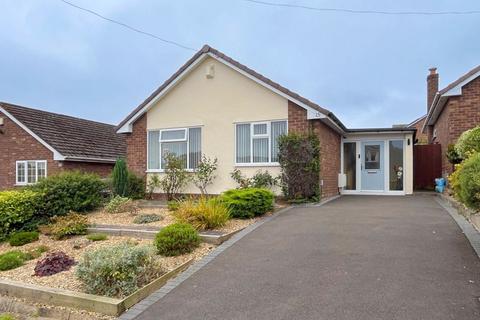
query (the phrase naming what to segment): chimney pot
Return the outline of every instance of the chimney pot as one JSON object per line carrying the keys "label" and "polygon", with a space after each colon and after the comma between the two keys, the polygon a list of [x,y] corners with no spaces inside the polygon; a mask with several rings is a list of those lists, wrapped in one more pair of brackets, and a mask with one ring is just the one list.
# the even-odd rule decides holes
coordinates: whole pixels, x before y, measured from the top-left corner
{"label": "chimney pot", "polygon": [[436,73],[437,69],[436,67],[431,67],[433,68],[429,68],[430,74],[431,75],[435,75],[437,72]]}

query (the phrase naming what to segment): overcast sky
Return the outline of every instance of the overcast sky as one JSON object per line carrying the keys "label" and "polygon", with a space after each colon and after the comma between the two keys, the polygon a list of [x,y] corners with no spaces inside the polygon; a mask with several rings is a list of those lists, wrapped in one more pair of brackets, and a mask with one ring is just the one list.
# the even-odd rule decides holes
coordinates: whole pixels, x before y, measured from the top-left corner
{"label": "overcast sky", "polygon": [[[342,13],[324,13],[290,8],[268,7],[239,0],[169,1],[145,0],[68,0],[74,3],[138,28],[197,49],[206,43],[297,93],[331,110],[349,127],[387,127],[394,123],[407,123],[424,114],[426,108],[425,95],[428,67],[438,66],[441,88],[480,63],[480,15],[440,16],[355,15]],[[114,124],[121,120],[195,53],[176,47],[112,24],[56,0],[0,0],[0,100]],[[316,6],[354,9],[427,11],[466,10],[480,10],[479,0],[450,1],[444,0],[383,0],[357,1],[269,0],[271,1]]]}

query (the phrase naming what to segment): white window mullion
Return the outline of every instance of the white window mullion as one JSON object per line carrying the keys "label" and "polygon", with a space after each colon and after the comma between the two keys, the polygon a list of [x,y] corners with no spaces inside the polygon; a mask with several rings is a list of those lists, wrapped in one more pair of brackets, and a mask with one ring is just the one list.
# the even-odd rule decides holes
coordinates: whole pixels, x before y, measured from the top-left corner
{"label": "white window mullion", "polygon": [[253,163],[254,153],[253,155],[253,150],[254,132],[254,125],[252,122],[250,125],[250,162],[248,163],[252,164]]}

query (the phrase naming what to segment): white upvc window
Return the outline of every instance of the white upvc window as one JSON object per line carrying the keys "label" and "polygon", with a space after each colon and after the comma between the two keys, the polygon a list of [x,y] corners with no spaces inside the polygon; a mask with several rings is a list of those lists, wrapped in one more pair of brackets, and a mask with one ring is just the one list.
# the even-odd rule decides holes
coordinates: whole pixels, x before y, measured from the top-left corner
{"label": "white upvc window", "polygon": [[22,185],[33,184],[46,177],[47,175],[47,160],[26,160],[24,161],[16,161],[16,185]]}
{"label": "white upvc window", "polygon": [[287,120],[282,120],[280,121],[269,121],[245,123],[240,123],[236,124],[235,133],[236,152],[235,157],[235,164],[240,166],[244,165],[246,166],[251,165],[255,166],[268,165],[278,165],[278,137],[287,133]]}
{"label": "white upvc window", "polygon": [[201,159],[201,127],[192,127],[190,128],[178,128],[170,129],[148,130],[147,144],[148,146],[147,150],[148,156],[147,170],[153,172],[162,172],[165,168],[165,156],[170,153],[175,155],[183,160],[184,166],[187,170],[193,170],[197,168],[197,166]]}

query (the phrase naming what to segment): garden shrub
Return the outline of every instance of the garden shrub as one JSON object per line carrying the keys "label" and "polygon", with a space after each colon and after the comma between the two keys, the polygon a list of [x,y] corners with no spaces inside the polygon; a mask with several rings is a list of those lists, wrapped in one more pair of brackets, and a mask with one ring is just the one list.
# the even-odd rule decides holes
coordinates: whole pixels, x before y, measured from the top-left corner
{"label": "garden shrub", "polygon": [[113,246],[101,248],[84,254],[83,258],[80,262],[76,269],[76,275],[83,283],[88,293],[111,297],[122,298],[129,295],[164,273],[163,269],[155,259],[153,248],[145,246],[136,246],[128,242]]}
{"label": "garden shrub", "polygon": [[0,271],[4,271],[14,269],[19,267],[23,265],[26,260],[29,260],[30,257],[26,254],[20,251],[16,250],[14,250],[1,254],[0,255]]}
{"label": "garden shrub", "polygon": [[268,170],[263,171],[259,170],[250,178],[243,175],[239,169],[235,169],[230,174],[232,178],[239,186],[239,188],[261,188],[270,189],[274,187],[278,184],[278,177],[274,177],[270,174]]}
{"label": "garden shrub", "polygon": [[274,194],[270,191],[266,189],[256,188],[247,188],[243,189],[235,189],[229,190],[223,193],[220,198],[223,203],[229,208],[231,217],[245,219],[261,215],[273,209],[274,199]]}
{"label": "garden shrub", "polygon": [[162,216],[155,214],[143,214],[134,218],[133,223],[138,224],[146,224],[162,220],[163,219]]}
{"label": "garden shrub", "polygon": [[184,159],[175,155],[169,152],[164,158],[165,164],[165,175],[160,181],[160,187],[166,195],[168,201],[175,199],[189,181],[189,177],[188,173],[185,168],[185,163]]}
{"label": "garden shrub", "polygon": [[167,204],[168,208],[170,211],[174,211],[178,210],[178,209],[180,205],[180,201],[176,200],[170,200],[172,201],[168,201]]}
{"label": "garden shrub", "polygon": [[198,233],[193,226],[183,223],[176,223],[161,229],[157,234],[154,243],[159,254],[166,256],[175,256],[191,252],[200,244],[200,238]]}
{"label": "garden shrub", "polygon": [[13,315],[5,313],[1,314],[0,315],[0,320],[16,320],[16,319]]}
{"label": "garden shrub", "polygon": [[455,145],[455,149],[458,155],[462,159],[467,159],[469,155],[475,152],[480,152],[480,126],[473,128],[462,133]]}
{"label": "garden shrub", "polygon": [[457,152],[454,144],[449,144],[447,149],[446,156],[448,160],[451,164],[459,164],[463,160]]}
{"label": "garden shrub", "polygon": [[156,188],[159,188],[161,185],[161,181],[158,175],[152,175],[148,178],[148,182],[146,187],[147,189],[147,195],[148,199],[153,199],[153,194]]}
{"label": "garden shrub", "polygon": [[86,212],[94,209],[103,203],[103,197],[102,193],[106,185],[97,175],[88,173],[83,173],[76,171],[68,171],[45,178],[29,188],[42,194],[42,211],[46,216],[64,215],[71,211],[80,212]]}
{"label": "garden shrub", "polygon": [[126,196],[132,199],[143,199],[145,196],[145,182],[144,178],[138,176],[134,173],[130,171],[128,171],[127,178],[127,189]]}
{"label": "garden shrub", "polygon": [[24,190],[22,191],[6,191],[0,192],[0,238],[3,238],[12,232],[20,229],[26,223],[34,219],[34,217],[38,214],[39,204],[42,198],[41,194],[28,190]]}
{"label": "garden shrub", "polygon": [[215,173],[218,167],[218,158],[211,159],[203,155],[202,156],[201,160],[198,164],[193,176],[192,180],[196,187],[198,187],[202,195],[207,195],[207,186],[213,183],[213,180],[216,178]]}
{"label": "garden shrub", "polygon": [[75,260],[63,252],[60,251],[56,252],[48,253],[45,258],[41,259],[42,260],[37,261],[36,265],[34,269],[34,275],[40,277],[53,275],[63,271],[68,270],[75,264]]}
{"label": "garden shrub", "polygon": [[127,193],[128,176],[128,172],[126,163],[124,159],[117,159],[114,168],[112,172],[112,177],[111,181],[113,194],[123,197],[126,197]]}
{"label": "garden shrub", "polygon": [[456,166],[456,171],[451,175],[450,182],[457,198],[467,206],[474,209],[480,209],[480,152],[474,153],[461,164]]}
{"label": "garden shrub", "polygon": [[49,233],[56,239],[59,240],[70,236],[77,235],[82,235],[86,234],[88,223],[87,217],[84,215],[72,212],[65,216],[55,217],[51,218],[53,223],[50,227]]}
{"label": "garden shrub", "polygon": [[214,229],[225,225],[230,217],[229,209],[223,202],[216,198],[207,199],[206,197],[202,197],[198,200],[188,199],[181,201],[178,209],[173,214],[178,222],[191,224],[195,229],[199,230]]}
{"label": "garden shrub", "polygon": [[29,231],[25,232],[17,232],[11,235],[9,239],[9,244],[12,246],[21,246],[38,240],[39,238],[39,233],[35,231],[27,232]]}
{"label": "garden shrub", "polygon": [[38,258],[44,253],[49,251],[50,250],[48,246],[42,245],[41,245],[37,247],[29,250],[25,253],[28,258],[28,260],[30,260]]}
{"label": "garden shrub", "polygon": [[287,200],[299,201],[308,200],[318,201],[320,194],[319,178],[320,172],[320,144],[317,136],[312,133],[305,135],[294,133],[287,134],[279,137],[279,161],[281,168],[281,181],[283,193]]}
{"label": "garden shrub", "polygon": [[88,240],[96,242],[97,241],[103,241],[108,239],[108,236],[106,234],[102,233],[93,233],[86,236],[86,237]]}
{"label": "garden shrub", "polygon": [[122,197],[118,195],[117,195],[110,199],[110,200],[105,207],[105,211],[108,213],[117,213],[130,212],[135,211],[134,209],[135,205],[131,199],[130,198]]}

